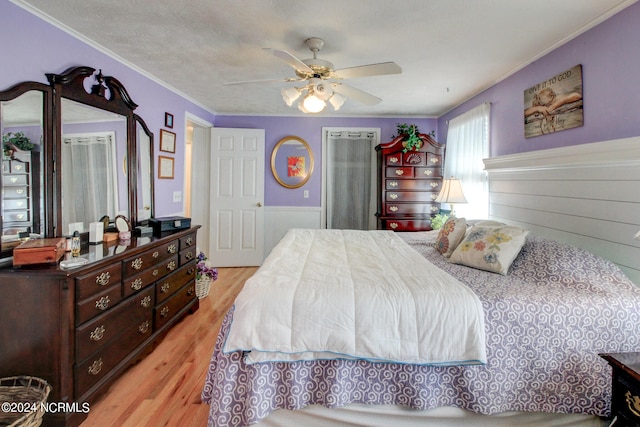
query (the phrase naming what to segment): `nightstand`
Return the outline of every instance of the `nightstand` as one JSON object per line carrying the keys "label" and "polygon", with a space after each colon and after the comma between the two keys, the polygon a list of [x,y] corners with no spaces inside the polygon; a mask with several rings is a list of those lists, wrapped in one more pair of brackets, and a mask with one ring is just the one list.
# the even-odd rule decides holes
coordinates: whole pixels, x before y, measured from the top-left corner
{"label": "nightstand", "polygon": [[611,426],[640,426],[640,352],[632,352],[628,353],[620,353],[600,354],[613,368],[612,389],[612,413],[613,421]]}

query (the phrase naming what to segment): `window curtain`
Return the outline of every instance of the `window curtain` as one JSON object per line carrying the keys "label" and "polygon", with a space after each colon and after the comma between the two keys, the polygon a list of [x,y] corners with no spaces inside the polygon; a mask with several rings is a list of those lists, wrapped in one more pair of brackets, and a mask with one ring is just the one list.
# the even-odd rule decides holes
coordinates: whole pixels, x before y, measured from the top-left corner
{"label": "window curtain", "polygon": [[456,216],[471,219],[488,219],[489,198],[487,174],[484,168],[483,159],[489,157],[489,136],[490,114],[490,103],[485,103],[449,121],[449,125],[447,137],[444,173],[445,178],[455,177],[460,180],[467,203],[465,204],[460,203],[455,205]]}
{"label": "window curtain", "polygon": [[104,215],[115,217],[117,210],[116,171],[114,133],[109,133],[70,136],[63,136],[62,153],[62,203],[63,233],[67,233],[69,223],[80,222],[85,223],[85,231],[88,231],[88,223],[97,221]]}
{"label": "window curtain", "polygon": [[370,132],[330,132],[327,139],[327,229],[353,229],[362,230],[375,229],[375,168],[373,164],[375,159],[374,134]]}

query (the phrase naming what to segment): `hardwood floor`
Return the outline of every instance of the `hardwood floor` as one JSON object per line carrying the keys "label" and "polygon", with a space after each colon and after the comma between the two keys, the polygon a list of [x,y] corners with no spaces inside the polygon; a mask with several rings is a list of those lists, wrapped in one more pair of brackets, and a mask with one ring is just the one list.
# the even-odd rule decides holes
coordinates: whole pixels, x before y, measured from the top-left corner
{"label": "hardwood floor", "polygon": [[248,268],[219,268],[219,279],[213,282],[208,296],[200,300],[200,308],[195,314],[187,316],[172,329],[157,348],[143,360],[126,371],[97,402],[91,405],[88,418],[82,423],[80,427],[107,426],[134,426],[138,427],[181,426],[203,427],[207,425],[209,405],[200,402],[200,395],[219,328],[223,318],[247,279],[256,271],[257,267]]}

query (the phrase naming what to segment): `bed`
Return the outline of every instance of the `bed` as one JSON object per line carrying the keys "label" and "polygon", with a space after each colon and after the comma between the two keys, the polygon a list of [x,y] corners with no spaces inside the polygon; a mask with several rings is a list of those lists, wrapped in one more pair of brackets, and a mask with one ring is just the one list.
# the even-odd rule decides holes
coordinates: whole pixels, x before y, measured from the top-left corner
{"label": "bed", "polygon": [[[522,242],[512,259],[492,272],[452,262],[456,249],[469,246],[469,228],[465,226],[463,235],[448,247],[442,246],[442,234],[438,232],[390,233],[427,262],[450,275],[476,295],[482,305],[486,359],[467,363],[406,363],[402,361],[322,355],[317,359],[304,357],[299,360],[249,361],[250,349],[232,351],[225,347],[234,326],[235,305],[226,315],[214,349],[201,398],[210,405],[209,426],[284,425],[272,420],[291,410],[290,425],[328,425],[331,414],[343,412],[351,425],[374,425],[372,419],[387,420],[392,417],[397,425],[408,419],[416,425],[425,425],[422,416],[440,420],[465,416],[500,417],[506,414],[535,420],[530,425],[552,425],[544,414],[567,414],[566,426],[578,421],[597,426],[600,418],[610,415],[611,370],[598,353],[640,351],[640,290],[613,264],[584,250],[546,238],[529,236],[524,232],[519,237]],[[256,274],[265,267],[274,268],[270,260],[278,257],[275,269],[284,272],[292,266],[314,266],[313,257],[321,255],[322,250],[313,254],[288,251],[279,244]],[[278,309],[285,312],[291,309],[286,301],[277,298]],[[330,283],[332,268],[325,268],[324,283]],[[257,323],[268,324],[268,320],[256,315]],[[360,409],[374,418],[359,418]],[[332,230],[315,230],[321,235]],[[339,426],[347,421],[333,421]],[[479,224],[490,228],[496,224]],[[299,414],[310,418],[296,419]],[[381,264],[383,272],[389,264]],[[500,425],[492,420],[488,425]]]}

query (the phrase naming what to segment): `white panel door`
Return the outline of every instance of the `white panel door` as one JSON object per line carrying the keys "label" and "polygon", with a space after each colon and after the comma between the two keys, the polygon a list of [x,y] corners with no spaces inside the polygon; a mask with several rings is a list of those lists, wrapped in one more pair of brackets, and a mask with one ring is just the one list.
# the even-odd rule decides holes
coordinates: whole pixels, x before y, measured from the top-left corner
{"label": "white panel door", "polygon": [[213,128],[211,149],[210,222],[210,240],[209,257],[214,265],[222,267],[249,266],[261,265],[264,255],[264,211],[263,207],[264,191],[265,134],[263,129],[247,129]]}

